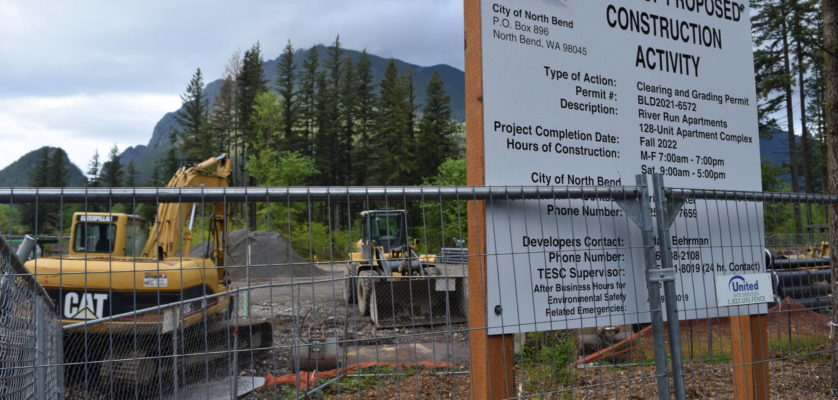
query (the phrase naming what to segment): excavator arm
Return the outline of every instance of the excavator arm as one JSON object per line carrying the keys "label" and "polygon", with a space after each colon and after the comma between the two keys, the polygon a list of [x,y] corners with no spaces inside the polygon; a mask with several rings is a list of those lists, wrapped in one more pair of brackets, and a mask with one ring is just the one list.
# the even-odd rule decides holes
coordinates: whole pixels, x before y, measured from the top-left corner
{"label": "excavator arm", "polygon": [[[143,257],[162,259],[175,256],[181,248],[188,250],[191,246],[192,230],[196,214],[200,209],[201,203],[159,203],[157,211],[157,218],[151,230],[143,251]],[[230,163],[227,156],[223,154],[188,168],[180,168],[165,187],[169,188],[198,187],[227,187],[230,170]],[[213,238],[213,252],[212,257],[216,265],[223,265],[226,239],[226,232],[224,220],[226,212],[224,204],[213,203],[213,218],[210,227]],[[189,218],[189,225],[183,235],[181,234],[187,218]]]}

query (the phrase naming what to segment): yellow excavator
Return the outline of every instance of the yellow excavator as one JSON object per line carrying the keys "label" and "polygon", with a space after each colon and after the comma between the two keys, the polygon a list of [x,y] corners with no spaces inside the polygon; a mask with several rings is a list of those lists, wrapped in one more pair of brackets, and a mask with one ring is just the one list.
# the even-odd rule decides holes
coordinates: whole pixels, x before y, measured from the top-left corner
{"label": "yellow excavator", "polygon": [[[65,362],[84,365],[86,379],[124,385],[145,385],[161,377],[170,377],[172,370],[190,371],[190,364],[204,364],[217,358],[226,358],[224,351],[230,351],[233,331],[237,334],[235,344],[239,349],[269,347],[272,339],[270,323],[234,320],[235,296],[229,293],[224,267],[227,238],[225,219],[227,212],[223,204],[213,203],[208,233],[212,236],[206,254],[201,257],[181,256],[190,249],[196,214],[203,205],[196,203],[159,203],[155,222],[149,231],[146,219],[136,215],[104,212],[78,212],[73,214],[68,255],[30,260],[25,265],[52,297],[65,328]],[[223,155],[176,172],[166,187],[227,187],[230,170],[229,160]],[[172,353],[181,355],[179,364],[171,362]]]}
{"label": "yellow excavator", "polygon": [[465,277],[447,269],[443,272],[432,256],[418,254],[415,249],[417,242],[412,247],[408,242],[408,215],[406,210],[372,210],[361,212],[361,238],[356,244],[355,251],[350,254],[345,273],[344,297],[348,306],[356,304],[360,315],[369,315],[378,328],[393,328],[407,326],[442,325],[466,321],[466,296]]}

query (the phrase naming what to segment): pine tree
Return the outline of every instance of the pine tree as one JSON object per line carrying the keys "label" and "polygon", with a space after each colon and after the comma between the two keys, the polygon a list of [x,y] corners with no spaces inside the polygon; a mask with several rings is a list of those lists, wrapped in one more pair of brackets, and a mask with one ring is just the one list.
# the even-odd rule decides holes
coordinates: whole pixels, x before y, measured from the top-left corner
{"label": "pine tree", "polygon": [[170,145],[164,157],[158,161],[156,168],[160,175],[160,184],[161,182],[164,186],[181,166],[181,161],[178,155],[177,148],[177,138],[174,133],[170,133]]}
{"label": "pine tree", "polygon": [[424,177],[435,176],[440,165],[447,159],[459,156],[452,136],[455,130],[451,117],[450,98],[446,93],[443,83],[439,74],[435,70],[426,88],[426,100],[419,126],[419,132],[417,140],[416,162],[419,173]]}
{"label": "pine tree", "polygon": [[296,65],[294,61],[294,48],[289,40],[280,58],[277,68],[277,76],[276,85],[283,108],[283,151],[293,151],[302,152],[306,144],[298,134],[297,127],[298,105],[296,101],[295,73]]}
{"label": "pine tree", "polygon": [[371,153],[371,174],[373,178],[373,184],[384,185],[399,185],[412,184],[410,180],[413,174],[413,150],[409,138],[410,116],[407,90],[404,85],[404,79],[399,76],[394,60],[391,59],[386,68],[384,77],[379,84],[378,106],[376,116],[376,131],[373,141],[375,147]]}
{"label": "pine tree", "polygon": [[137,186],[136,183],[137,172],[134,165],[133,160],[127,164],[125,174],[125,187],[133,187]]}
{"label": "pine tree", "polygon": [[100,173],[100,181],[103,186],[108,187],[120,187],[122,183],[124,173],[123,173],[117,146],[114,144],[109,154],[109,160],[103,164]]}
{"label": "pine tree", "polygon": [[318,75],[317,96],[317,129],[314,142],[314,159],[321,171],[321,175],[318,183],[324,185],[337,185],[342,174],[339,170],[344,167],[340,163],[339,150],[341,146],[340,131],[340,98],[342,54],[338,37],[328,49],[328,56],[324,64],[324,71]]}
{"label": "pine tree", "polygon": [[352,150],[353,140],[355,136],[358,104],[358,98],[356,69],[351,57],[346,57],[342,69],[342,75],[339,92],[341,123],[340,132],[338,137],[339,141],[338,152],[335,157],[338,161],[337,176],[337,183],[341,185],[352,185],[351,179],[353,178],[351,172],[356,164],[352,158]]}
{"label": "pine tree", "polygon": [[257,43],[244,53],[242,65],[241,69],[237,78],[238,92],[236,97],[237,103],[237,112],[239,119],[239,127],[244,141],[245,159],[252,150],[254,145],[253,110],[257,95],[262,91],[266,89],[266,81],[264,77],[262,64],[263,64],[259,43]]}
{"label": "pine tree", "polygon": [[356,73],[356,94],[357,112],[356,138],[352,147],[353,169],[355,175],[353,179],[353,184],[364,186],[369,183],[368,166],[373,148],[371,141],[371,136],[375,128],[375,112],[374,107],[377,100],[374,92],[375,86],[373,79],[371,63],[368,53],[364,49],[359,58]]}
{"label": "pine tree", "polygon": [[[416,132],[416,125],[415,127],[417,105],[416,104],[416,97],[414,81],[413,68],[409,66],[404,76],[406,93],[406,104],[407,108],[405,117],[408,124],[406,134],[407,146],[414,155],[417,151]],[[405,176],[406,184],[417,184],[420,180],[421,172],[413,162],[409,171],[409,175]]]}
{"label": "pine tree", "polygon": [[[813,50],[819,48],[820,42],[816,25],[812,25],[811,21],[816,21],[819,14],[816,0],[788,0],[791,29],[791,37],[794,44],[795,69],[797,73],[799,113],[802,133],[802,153],[801,166],[804,177],[804,190],[809,193],[814,192],[814,183],[811,135],[808,124],[806,81],[809,74],[809,66],[814,58],[822,58],[821,53]],[[808,224],[812,224],[811,208],[807,206],[808,218]]]}
{"label": "pine tree", "polygon": [[224,153],[232,154],[232,145],[236,130],[235,109],[235,81],[232,76],[228,75],[223,79],[219,92],[214,99],[214,106],[209,118],[209,123],[212,133],[212,155],[216,155]]}
{"label": "pine tree", "polygon": [[201,70],[199,67],[190,80],[185,93],[181,95],[182,107],[174,116],[180,127],[176,132],[179,138],[180,151],[185,161],[189,164],[197,163],[211,156],[213,144],[209,136],[208,127],[208,116],[209,110],[208,101],[204,92],[204,84]]}
{"label": "pine tree", "polygon": [[313,134],[313,153],[312,158],[319,167],[319,174],[315,181],[319,185],[333,185],[332,177],[334,160],[333,156],[334,150],[333,136],[335,132],[336,120],[338,116],[336,112],[336,100],[334,96],[331,92],[326,73],[322,72],[318,74],[317,83],[317,88],[315,97],[316,103],[316,129]]}
{"label": "pine tree", "polygon": [[303,156],[312,156],[314,147],[314,132],[316,131],[317,115],[317,84],[319,76],[319,58],[316,46],[309,51],[307,59],[303,62],[303,68],[300,77],[299,90],[297,98],[298,107],[298,119],[300,127],[301,139],[305,144],[305,148],[300,151]]}
{"label": "pine tree", "polygon": [[152,187],[159,187],[161,184],[160,170],[161,168],[160,163],[157,163],[152,169],[152,173],[149,179],[149,186]]}
{"label": "pine tree", "polygon": [[98,150],[95,150],[94,154],[88,166],[87,175],[87,187],[96,187],[100,186],[99,181],[99,171],[101,166],[100,163]]}
{"label": "pine tree", "polygon": [[[784,128],[788,133],[789,161],[788,169],[790,174],[792,191],[796,192],[802,189],[808,192],[814,191],[816,186],[816,168],[819,152],[813,151],[809,105],[810,82],[816,74],[809,73],[821,57],[819,50],[820,46],[817,0],[753,0],[752,5],[752,17],[753,35],[757,49],[755,53],[755,64],[761,119],[771,132]],[[803,221],[800,215],[800,205],[794,205],[794,218],[797,231],[803,231]],[[783,127],[771,116],[785,110],[785,123]],[[795,89],[797,94],[799,126],[795,119],[794,99]],[[812,223],[811,209],[806,207],[807,225]],[[795,133],[798,125],[803,134],[799,139]]]}
{"label": "pine tree", "polygon": [[57,148],[52,151],[48,171],[49,169],[48,186],[53,187],[66,187],[68,182],[69,172],[67,168],[67,156],[65,151],[61,148]]}
{"label": "pine tree", "polygon": [[[21,214],[21,223],[28,228],[29,233],[41,234],[46,233],[52,233],[52,221],[54,212],[50,204],[37,202],[24,205]],[[28,186],[38,188],[49,186],[50,178],[51,150],[47,147],[39,148],[36,158],[36,162],[29,174],[28,179]]]}

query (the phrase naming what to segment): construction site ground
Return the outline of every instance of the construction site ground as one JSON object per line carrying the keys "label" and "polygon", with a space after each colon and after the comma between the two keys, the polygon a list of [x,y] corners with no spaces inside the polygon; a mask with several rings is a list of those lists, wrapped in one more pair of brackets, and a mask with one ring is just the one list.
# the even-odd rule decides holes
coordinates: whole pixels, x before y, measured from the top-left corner
{"label": "construction site ground", "polygon": [[[239,278],[233,282],[233,288],[254,288],[238,295],[240,316],[272,320],[274,328],[274,351],[246,371],[255,375],[267,373],[278,375],[293,371],[293,348],[301,344],[295,340],[309,341],[336,338],[342,345],[339,358],[341,363],[354,364],[372,361],[396,363],[416,363],[425,361],[463,365],[468,362],[467,332],[465,323],[401,327],[384,329],[376,328],[369,316],[361,315],[354,304],[348,308],[344,300],[345,262],[302,262],[291,265],[273,266],[271,273],[259,272],[260,278]],[[465,265],[438,265],[443,276],[465,276]]]}

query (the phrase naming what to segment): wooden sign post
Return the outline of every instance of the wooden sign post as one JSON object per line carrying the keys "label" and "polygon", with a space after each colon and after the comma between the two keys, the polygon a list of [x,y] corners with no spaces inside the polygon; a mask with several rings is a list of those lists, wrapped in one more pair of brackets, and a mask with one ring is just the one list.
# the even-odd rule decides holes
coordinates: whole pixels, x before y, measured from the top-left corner
{"label": "wooden sign post", "polygon": [[[469,251],[468,272],[468,324],[470,340],[471,374],[471,398],[492,400],[513,397],[514,391],[513,336],[509,335],[488,335],[486,285],[486,244],[485,205],[483,201],[468,201],[468,240]],[[466,125],[467,143],[467,183],[471,186],[481,186],[485,184],[484,145],[484,133],[481,22],[480,0],[464,0],[465,18]]]}
{"label": "wooden sign post", "polygon": [[744,400],[761,400],[770,398],[770,385],[768,363],[768,350],[767,315],[744,315],[730,317],[732,347],[734,371],[734,398]]}

